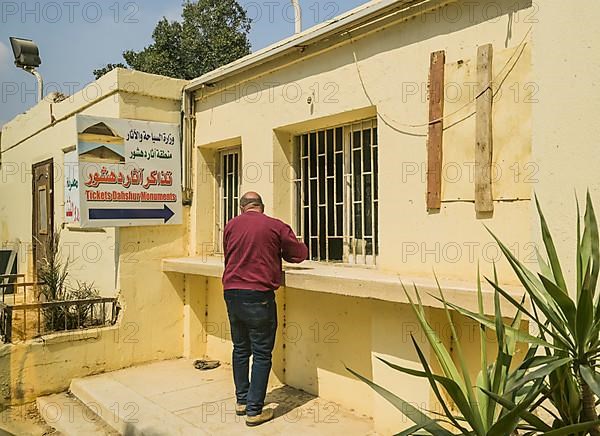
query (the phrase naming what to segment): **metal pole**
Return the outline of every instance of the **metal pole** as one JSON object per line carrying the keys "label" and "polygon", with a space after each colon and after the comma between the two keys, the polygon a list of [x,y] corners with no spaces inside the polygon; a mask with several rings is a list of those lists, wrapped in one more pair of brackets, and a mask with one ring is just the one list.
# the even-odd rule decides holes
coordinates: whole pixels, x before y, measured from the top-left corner
{"label": "metal pole", "polygon": [[302,31],[302,17],[301,10],[299,2],[299,0],[291,0],[292,5],[294,9],[295,15],[295,33],[301,33]]}
{"label": "metal pole", "polygon": [[36,77],[38,84],[38,102],[42,101],[44,95],[43,92],[43,87],[44,87],[42,75],[36,70],[34,69],[30,72]]}
{"label": "metal pole", "polygon": [[[193,181],[192,174],[194,138],[195,128],[195,92],[188,92],[184,89],[182,93],[182,126],[181,133],[182,137],[180,138],[181,144],[181,153],[183,176],[182,181],[183,201],[184,205],[188,205],[192,203],[193,191],[192,185]],[[199,168],[200,172],[205,170]]]}
{"label": "metal pole", "polygon": [[38,71],[33,68],[29,67],[19,67],[21,68],[25,71],[35,76],[37,80],[38,84],[38,102],[42,101],[43,97],[43,79],[41,75]]}

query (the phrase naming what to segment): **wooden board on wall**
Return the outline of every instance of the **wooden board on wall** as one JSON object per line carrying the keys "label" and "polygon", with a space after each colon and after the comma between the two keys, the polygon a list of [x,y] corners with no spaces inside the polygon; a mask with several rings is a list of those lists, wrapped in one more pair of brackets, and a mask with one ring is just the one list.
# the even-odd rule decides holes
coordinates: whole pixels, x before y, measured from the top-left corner
{"label": "wooden board on wall", "polygon": [[[492,71],[494,76],[504,77],[510,67],[511,71],[502,87],[500,99],[497,94],[493,100],[493,138],[492,191],[495,210],[499,201],[527,200],[531,198],[532,184],[537,179],[536,166],[531,163],[531,134],[532,102],[539,97],[534,86],[531,70],[531,45],[527,45],[519,57],[520,50],[513,47],[506,49],[494,46]],[[447,57],[445,68],[446,99],[444,105],[444,164],[442,192],[442,205],[448,200],[472,202],[474,212],[475,191],[474,178],[476,143],[476,102],[469,103],[477,96],[480,88],[471,84],[477,83],[477,48],[473,48],[472,56],[450,63]],[[499,84],[495,82],[494,91]],[[465,117],[472,112],[472,117]]]}
{"label": "wooden board on wall", "polygon": [[427,206],[428,210],[436,210],[441,208],[442,175],[443,153],[443,138],[444,88],[445,51],[432,52],[430,62],[429,87],[429,123],[427,147]]}
{"label": "wooden board on wall", "polygon": [[494,211],[492,188],[493,131],[492,114],[493,100],[492,79],[493,49],[491,43],[478,47],[477,62],[477,79],[480,86],[476,106],[476,139],[475,162],[475,209],[477,213],[489,213]]}

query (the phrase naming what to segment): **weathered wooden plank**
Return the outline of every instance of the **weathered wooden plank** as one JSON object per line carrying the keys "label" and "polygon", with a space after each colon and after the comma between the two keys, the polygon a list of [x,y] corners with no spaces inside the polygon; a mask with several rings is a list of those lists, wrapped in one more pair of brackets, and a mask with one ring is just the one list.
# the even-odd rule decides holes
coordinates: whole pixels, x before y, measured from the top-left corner
{"label": "weathered wooden plank", "polygon": [[493,70],[492,66],[493,54],[493,48],[491,44],[479,46],[477,57],[477,79],[480,87],[476,104],[476,139],[475,162],[475,209],[477,213],[488,213],[494,210],[492,187],[493,130],[492,112],[493,106],[493,91],[491,86]]}
{"label": "weathered wooden plank", "polygon": [[430,63],[429,84],[429,123],[427,147],[427,208],[431,210],[441,209],[442,170],[443,156],[443,136],[444,88],[445,56],[444,50],[431,53]]}

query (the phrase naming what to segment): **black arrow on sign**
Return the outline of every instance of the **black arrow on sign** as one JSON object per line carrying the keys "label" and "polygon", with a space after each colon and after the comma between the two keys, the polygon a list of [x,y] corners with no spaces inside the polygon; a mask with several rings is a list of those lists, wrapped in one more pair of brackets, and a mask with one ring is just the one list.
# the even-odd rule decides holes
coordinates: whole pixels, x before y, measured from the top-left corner
{"label": "black arrow on sign", "polygon": [[163,219],[165,224],[176,214],[165,204],[163,209],[89,209],[88,214],[90,220],[112,220]]}

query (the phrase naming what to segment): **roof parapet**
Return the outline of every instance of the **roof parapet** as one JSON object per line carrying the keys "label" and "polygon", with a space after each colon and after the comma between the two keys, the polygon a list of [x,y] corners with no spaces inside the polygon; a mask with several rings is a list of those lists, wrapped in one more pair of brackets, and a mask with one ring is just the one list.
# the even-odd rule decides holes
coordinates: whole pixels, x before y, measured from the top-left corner
{"label": "roof parapet", "polygon": [[[248,55],[194,79],[185,88],[185,92],[192,92],[205,86],[210,86],[215,83],[247,70],[261,65],[295,51],[299,48],[303,50],[308,46],[365,26],[382,18],[421,6],[438,3],[444,3],[444,0],[373,0],[350,11],[308,29]],[[456,1],[452,0],[445,3]]]}

